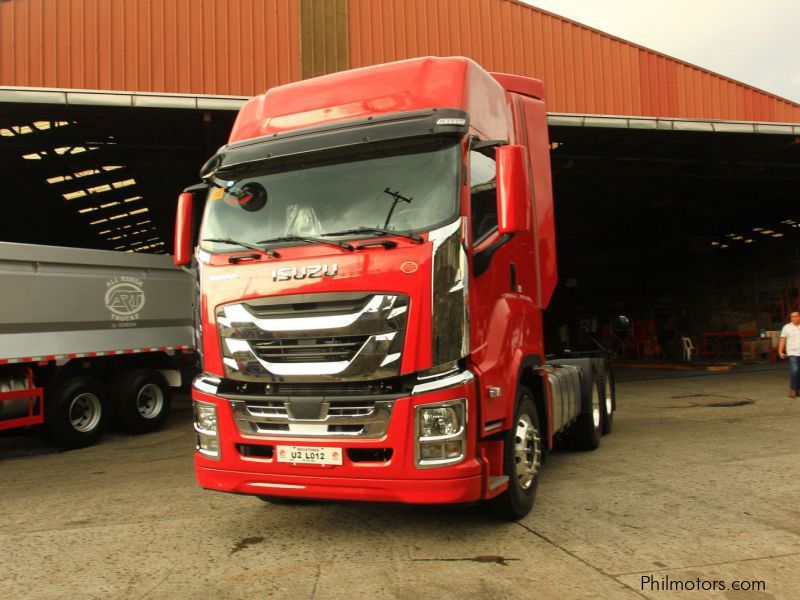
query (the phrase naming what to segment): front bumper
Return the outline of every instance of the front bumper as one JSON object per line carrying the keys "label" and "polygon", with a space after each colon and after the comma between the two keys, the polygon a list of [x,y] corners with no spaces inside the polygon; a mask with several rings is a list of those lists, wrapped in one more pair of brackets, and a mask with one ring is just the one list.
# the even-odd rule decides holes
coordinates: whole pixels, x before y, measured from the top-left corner
{"label": "front bumper", "polygon": [[224,471],[196,465],[197,480],[202,487],[217,491],[259,495],[315,499],[410,503],[417,504],[439,504],[472,502],[481,498],[482,488],[482,479],[480,474],[464,478],[428,480],[414,479],[401,479],[357,478],[351,477],[268,474],[257,472]]}
{"label": "front bumper", "polygon": [[[481,462],[476,457],[475,389],[473,380],[441,389],[422,387],[419,393],[395,400],[391,420],[385,434],[379,438],[346,438],[251,435],[242,432],[237,426],[228,400],[195,388],[192,393],[193,400],[216,404],[220,451],[218,460],[195,453],[196,476],[200,485],[211,490],[235,493],[285,497],[431,504],[472,502],[482,498],[485,481]],[[418,468],[415,457],[414,408],[419,405],[457,399],[466,398],[466,447],[464,459],[457,464],[435,468]],[[278,462],[275,457],[243,455],[241,445],[271,447],[279,445],[298,445],[342,448],[343,464],[334,466],[294,464]],[[386,460],[352,461],[348,451],[385,451],[392,455]]]}

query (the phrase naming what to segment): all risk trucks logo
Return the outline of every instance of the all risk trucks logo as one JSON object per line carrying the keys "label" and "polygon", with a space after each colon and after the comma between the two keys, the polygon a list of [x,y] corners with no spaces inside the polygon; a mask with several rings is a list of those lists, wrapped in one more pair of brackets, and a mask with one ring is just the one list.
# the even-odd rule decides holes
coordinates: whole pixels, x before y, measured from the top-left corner
{"label": "all risk trucks logo", "polygon": [[106,282],[107,290],[105,294],[105,305],[111,313],[111,320],[117,322],[113,326],[135,326],[134,322],[140,318],[140,313],[145,303],[146,298],[142,281],[133,277],[121,276],[110,279]]}

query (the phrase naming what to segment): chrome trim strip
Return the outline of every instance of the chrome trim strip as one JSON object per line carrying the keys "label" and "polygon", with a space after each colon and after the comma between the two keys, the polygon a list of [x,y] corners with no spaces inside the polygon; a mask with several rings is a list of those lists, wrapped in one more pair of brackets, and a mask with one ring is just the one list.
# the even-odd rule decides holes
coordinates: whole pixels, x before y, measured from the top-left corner
{"label": "chrome trim strip", "polygon": [[469,351],[468,276],[468,261],[463,242],[463,232],[467,222],[464,218],[459,218],[449,224],[430,232],[429,239],[432,244],[431,296],[431,315],[432,319],[431,346],[434,366],[457,360],[466,356]]}
{"label": "chrome trim strip", "polygon": [[487,432],[492,431],[498,429],[503,426],[503,419],[487,423],[484,426],[484,432]]}
{"label": "chrome trim strip", "polygon": [[395,297],[388,295],[376,295],[358,312],[347,314],[307,317],[283,318],[279,319],[271,318],[262,319],[250,314],[242,304],[229,305],[222,308],[226,317],[217,319],[220,325],[228,327],[233,323],[249,323],[253,324],[263,331],[278,332],[313,331],[332,329],[339,329],[349,327],[367,313],[377,313],[383,303],[384,298],[389,298],[391,302]]}
{"label": "chrome trim strip", "polygon": [[285,489],[306,489],[307,486],[302,485],[284,484],[267,483],[259,482],[252,482],[247,484],[252,487],[276,488]]}
{"label": "chrome trim strip", "polygon": [[201,392],[213,395],[217,395],[218,391],[218,387],[221,382],[220,378],[214,376],[202,375],[198,375],[193,382],[193,388]]}
{"label": "chrome trim strip", "polygon": [[415,395],[443,389],[465,384],[474,381],[474,376],[470,371],[466,370],[453,374],[448,374],[440,379],[415,385],[410,395]]}
{"label": "chrome trim strip", "polygon": [[[252,352],[249,342],[242,340],[233,340],[229,338],[225,340],[231,352],[249,352],[265,369],[276,375],[333,375],[343,372],[352,364],[361,359],[363,355],[377,354],[381,347],[392,342],[397,332],[370,336],[367,340],[349,361],[293,363],[278,363],[265,361]],[[388,364],[384,362],[381,366]]]}

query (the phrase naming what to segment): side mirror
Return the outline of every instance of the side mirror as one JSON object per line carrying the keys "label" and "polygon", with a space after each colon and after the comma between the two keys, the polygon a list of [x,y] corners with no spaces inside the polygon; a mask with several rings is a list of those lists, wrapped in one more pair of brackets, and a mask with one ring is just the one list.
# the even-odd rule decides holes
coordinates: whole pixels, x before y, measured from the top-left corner
{"label": "side mirror", "polygon": [[174,263],[179,266],[189,265],[191,263],[192,249],[192,227],[193,205],[193,194],[189,192],[184,192],[179,195],[178,200],[175,227]]}
{"label": "side mirror", "polygon": [[507,145],[496,148],[496,167],[498,222],[498,230],[502,235],[531,229],[531,197],[528,176],[528,163],[526,147],[519,145]]}

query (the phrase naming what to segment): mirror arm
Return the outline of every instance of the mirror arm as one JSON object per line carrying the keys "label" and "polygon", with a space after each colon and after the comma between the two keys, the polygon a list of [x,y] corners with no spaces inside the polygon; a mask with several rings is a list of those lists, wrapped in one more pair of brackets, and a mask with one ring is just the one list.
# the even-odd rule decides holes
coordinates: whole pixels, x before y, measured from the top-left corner
{"label": "mirror arm", "polygon": [[479,151],[488,149],[492,149],[501,146],[508,145],[508,140],[482,140],[475,136],[470,136],[470,150]]}
{"label": "mirror arm", "polygon": [[185,193],[191,193],[193,194],[206,191],[210,185],[206,183],[198,183],[187,187],[182,191]]}

